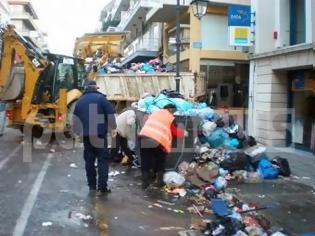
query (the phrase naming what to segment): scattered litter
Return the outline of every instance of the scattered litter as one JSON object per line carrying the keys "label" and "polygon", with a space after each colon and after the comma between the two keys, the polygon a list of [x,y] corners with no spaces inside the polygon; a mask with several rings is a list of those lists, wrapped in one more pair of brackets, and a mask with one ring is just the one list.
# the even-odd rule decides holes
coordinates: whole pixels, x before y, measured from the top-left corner
{"label": "scattered litter", "polygon": [[163,179],[167,186],[169,187],[173,187],[173,188],[182,186],[184,184],[185,180],[185,178],[181,175],[178,173],[174,171],[170,171],[170,172],[165,173]]}
{"label": "scattered litter", "polygon": [[67,177],[71,177],[71,174],[68,174]]}
{"label": "scattered litter", "polygon": [[56,152],[55,149],[50,149],[51,154],[52,153],[55,153]]}
{"label": "scattered litter", "polygon": [[118,171],[112,171],[107,175],[110,177],[114,177],[120,174],[120,172]]}
{"label": "scattered litter", "polygon": [[78,168],[78,167],[75,163],[71,163],[70,166],[72,168]]}
{"label": "scattered litter", "polygon": [[94,218],[90,215],[86,215],[81,213],[77,213],[76,212],[75,217],[84,221],[89,221],[93,219]]}
{"label": "scattered litter", "polygon": [[142,230],[146,229],[142,226],[137,227]]}
{"label": "scattered litter", "polygon": [[115,180],[113,178],[109,178],[108,180],[109,182],[113,182]]}
{"label": "scattered litter", "polygon": [[18,183],[21,184],[22,182],[22,180],[19,180]]}
{"label": "scattered litter", "polygon": [[195,236],[196,235],[196,231],[194,230],[187,230],[183,231],[179,231],[178,234],[181,236]]}
{"label": "scattered litter", "polygon": [[262,195],[258,195],[259,198],[265,198],[266,197],[263,193]]}
{"label": "scattered litter", "polygon": [[155,203],[152,205],[159,208],[163,208],[163,206],[157,203]]}
{"label": "scattered litter", "polygon": [[303,176],[302,179],[306,180],[310,180],[312,178]]}
{"label": "scattered litter", "polygon": [[118,220],[118,217],[114,217],[115,220]]}
{"label": "scattered litter", "polygon": [[42,225],[44,227],[48,227],[53,225],[53,223],[51,222],[43,222]]}
{"label": "scattered litter", "polygon": [[184,228],[182,227],[177,227],[172,226],[168,227],[160,227],[161,232],[162,231],[166,231],[179,230],[184,230]]}

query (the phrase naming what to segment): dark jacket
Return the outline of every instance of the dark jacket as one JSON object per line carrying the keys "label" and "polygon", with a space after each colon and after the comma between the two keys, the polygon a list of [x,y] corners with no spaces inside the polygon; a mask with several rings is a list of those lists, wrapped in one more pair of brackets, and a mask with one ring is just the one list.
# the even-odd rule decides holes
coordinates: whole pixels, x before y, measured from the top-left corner
{"label": "dark jacket", "polygon": [[116,129],[116,123],[114,113],[115,113],[114,109],[112,105],[106,98],[106,96],[94,90],[87,90],[80,98],[77,103],[75,107],[73,121],[74,128],[74,132],[79,135],[85,137],[90,137],[97,136],[104,139],[107,135],[108,129]]}

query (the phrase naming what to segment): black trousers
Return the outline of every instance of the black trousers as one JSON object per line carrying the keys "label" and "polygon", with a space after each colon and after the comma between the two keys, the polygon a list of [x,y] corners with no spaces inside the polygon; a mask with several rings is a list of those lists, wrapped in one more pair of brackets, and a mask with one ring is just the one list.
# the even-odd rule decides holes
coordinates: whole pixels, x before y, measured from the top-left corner
{"label": "black trousers", "polygon": [[148,173],[152,171],[155,173],[159,172],[164,171],[165,167],[166,158],[167,154],[164,148],[153,140],[149,138],[145,137],[141,137],[140,140],[140,146],[141,162],[141,166],[142,174],[144,174]]}
{"label": "black trousers", "polygon": [[133,156],[134,152],[128,148],[128,140],[117,133],[116,137],[117,138],[113,139],[111,150],[111,157],[113,161],[118,160],[116,161],[120,161],[122,157],[119,157],[119,152],[124,153],[129,159],[129,161],[133,161]]}
{"label": "black trousers", "polygon": [[[107,187],[108,176],[109,166],[108,167],[109,154],[107,146],[107,142],[106,138],[102,139],[94,137],[84,137],[83,141],[84,145],[84,155],[86,174],[88,185],[91,190],[96,189],[96,184],[99,190],[105,190]],[[97,158],[98,162],[97,167],[97,173],[96,171],[95,162]],[[98,176],[98,182],[97,179],[97,174]]]}

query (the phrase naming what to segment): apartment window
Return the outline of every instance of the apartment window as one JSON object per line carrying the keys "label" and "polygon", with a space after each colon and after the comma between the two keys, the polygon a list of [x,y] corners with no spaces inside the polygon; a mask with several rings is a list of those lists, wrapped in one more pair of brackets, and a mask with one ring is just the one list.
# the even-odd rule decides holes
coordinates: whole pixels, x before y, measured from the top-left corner
{"label": "apartment window", "polygon": [[306,37],[306,25],[305,4],[305,0],[290,0],[290,17],[291,15],[290,22],[290,44],[293,45],[298,44],[305,43]]}

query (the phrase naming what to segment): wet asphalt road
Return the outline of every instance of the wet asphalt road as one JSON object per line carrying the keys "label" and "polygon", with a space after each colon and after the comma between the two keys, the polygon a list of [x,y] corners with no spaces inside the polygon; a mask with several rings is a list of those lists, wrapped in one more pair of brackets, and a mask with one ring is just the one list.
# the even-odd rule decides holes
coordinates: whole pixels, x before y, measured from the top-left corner
{"label": "wet asphalt road", "polygon": [[[33,235],[178,235],[178,231],[188,229],[191,223],[190,215],[169,212],[165,209],[153,208],[147,206],[154,204],[156,199],[160,199],[159,193],[142,192],[140,182],[140,172],[134,169],[128,170],[124,167],[115,166],[111,169],[127,172],[111,178],[110,183],[113,192],[107,196],[101,196],[89,195],[85,180],[84,163],[82,159],[82,148],[66,150],[55,143],[49,146],[37,145],[43,149],[32,149],[32,163],[23,162],[23,146],[19,132],[7,130],[7,134],[0,139],[0,207],[1,211],[0,218],[0,235],[28,236]],[[43,223],[53,224],[49,226],[42,226]],[[80,219],[85,216],[93,219]],[[69,166],[74,163],[76,168]],[[56,152],[50,152],[51,148]]]}
{"label": "wet asphalt road", "polygon": [[[82,157],[82,148],[70,148],[73,143],[65,142],[58,143],[54,142],[49,145],[39,145],[32,149],[32,162],[23,162],[23,154],[25,150],[20,133],[13,130],[7,130],[6,135],[0,139],[0,236],[12,235],[16,236],[45,235],[118,235],[179,235],[178,232],[186,230],[198,217],[186,213],[182,214],[169,211],[165,205],[163,209],[155,207],[148,208],[159,200],[174,201],[164,193],[156,190],[144,192],[140,187],[140,172],[134,169],[128,170],[124,167],[118,166],[111,166],[111,170],[117,170],[124,173],[110,178],[109,182],[113,191],[110,195],[101,197],[89,195],[85,180],[84,163]],[[255,202],[261,205],[271,207],[263,213],[271,220],[272,224],[286,229],[289,235],[296,235],[315,230],[315,193],[313,189],[290,178],[256,184],[230,186],[241,199],[247,202]],[[184,210],[186,206],[179,200],[170,208]],[[59,146],[68,146],[68,150]],[[43,223],[52,224],[44,227]]]}

